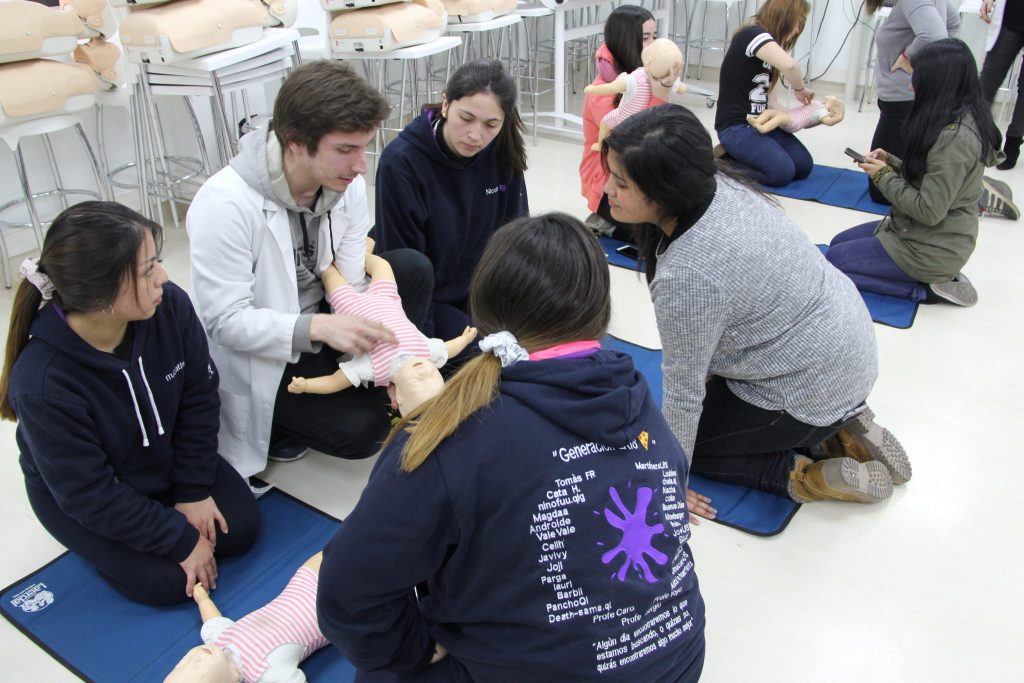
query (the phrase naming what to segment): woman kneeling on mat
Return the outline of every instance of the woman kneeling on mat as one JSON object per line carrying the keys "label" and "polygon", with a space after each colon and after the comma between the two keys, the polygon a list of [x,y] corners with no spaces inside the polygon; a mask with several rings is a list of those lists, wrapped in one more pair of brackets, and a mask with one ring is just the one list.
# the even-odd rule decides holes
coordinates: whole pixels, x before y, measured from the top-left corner
{"label": "woman kneeling on mat", "polygon": [[[872,323],[859,293],[843,275],[829,265],[803,232],[747,180],[715,162],[708,133],[689,109],[665,105],[632,116],[606,139],[603,153],[611,175],[606,189],[614,218],[635,224],[664,351],[664,411],[669,423],[692,459],[691,470],[709,478],[772,492],[801,502],[828,499],[874,502],[890,497],[893,483],[901,483],[911,476],[904,452],[889,432],[875,425],[863,406],[877,376],[877,351]],[[713,517],[714,510],[707,498],[687,490],[688,507],[699,515]],[[841,457],[812,460],[809,455]]]}
{"label": "woman kneeling on mat", "polygon": [[160,605],[187,601],[197,580],[212,588],[216,585],[216,557],[240,554],[252,547],[260,527],[260,513],[248,485],[217,452],[219,402],[217,373],[209,357],[206,336],[186,293],[168,280],[159,258],[162,235],[160,226],[120,204],[87,201],[63,211],[48,229],[39,260],[26,259],[21,268],[26,277],[15,296],[0,388],[0,417],[18,422],[17,439],[29,502],[40,522],[55,539],[96,568],[113,587],[131,600]]}
{"label": "woman kneeling on mat", "polygon": [[[489,683],[592,681],[697,682],[704,658],[704,609],[688,543],[691,526],[681,492],[688,472],[685,456],[628,355],[598,348],[611,314],[607,260],[595,237],[578,221],[560,213],[516,220],[495,233],[481,258],[470,287],[470,307],[482,335],[481,354],[465,365],[438,396],[411,413],[395,428],[355,509],[325,548],[318,592],[318,621],[325,635],[363,672],[356,681],[485,681]],[[644,639],[644,648],[628,647],[633,637]]]}
{"label": "woman kneeling on mat", "polygon": [[978,200],[981,194],[984,168],[999,163],[1002,138],[981,95],[976,63],[967,45],[958,39],[943,39],[926,45],[919,51],[911,81],[916,97],[904,129],[907,153],[903,160],[881,148],[871,151],[859,165],[893,206],[884,220],[866,223],[841,232],[832,241],[826,258],[852,279],[860,290],[919,301],[942,300],[962,306],[974,306],[979,296],[970,281],[960,272],[974,250],[978,232]]}

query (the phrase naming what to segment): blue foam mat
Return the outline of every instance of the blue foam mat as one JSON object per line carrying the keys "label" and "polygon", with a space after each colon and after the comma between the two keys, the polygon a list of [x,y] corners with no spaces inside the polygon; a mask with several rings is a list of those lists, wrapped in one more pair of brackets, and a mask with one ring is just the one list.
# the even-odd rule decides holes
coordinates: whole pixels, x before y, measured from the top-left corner
{"label": "blue foam mat", "polygon": [[766,192],[795,199],[816,201],[820,203],[882,215],[888,214],[890,207],[873,201],[868,192],[867,177],[865,173],[859,170],[839,168],[815,164],[808,178],[794,181],[783,187],[763,187]]}
{"label": "blue foam mat", "polygon": [[[132,602],[116,593],[92,568],[72,553],[67,553],[4,590],[0,598],[0,607],[8,620],[83,680],[107,683],[134,681],[149,683],[162,680],[188,650],[200,643],[201,621],[197,607],[191,602],[175,607],[149,607]],[[280,593],[299,565],[322,548],[341,522],[275,489],[259,500],[263,523],[261,534],[253,549],[245,555],[218,561],[218,587],[212,595],[223,615],[237,619],[269,602]],[[301,666],[310,681],[348,682],[354,680],[355,669],[330,645],[313,654]],[[46,590],[52,597],[52,604],[30,613],[20,607],[25,597]]]}
{"label": "blue foam mat", "polygon": [[[867,292],[860,293],[873,320],[878,323],[899,329],[906,329],[912,326],[917,314],[918,304],[909,300]],[[599,240],[608,258],[609,264],[624,268],[643,271],[635,260],[617,252],[617,248],[629,244],[609,237],[601,237]],[[817,245],[824,255],[828,248],[824,245]]]}
{"label": "blue foam mat", "polygon": [[[911,327],[916,317],[919,305],[918,303],[907,299],[861,291],[860,293],[872,318],[875,322],[899,329],[906,329]],[[822,254],[828,253],[828,245],[817,245]]]}
{"label": "blue foam mat", "polygon": [[[691,473],[689,484],[692,489],[709,497],[718,512],[714,521],[758,536],[771,536],[782,532],[801,506],[790,499],[769,493],[713,480]],[[653,396],[659,406],[662,402],[662,352],[626,342],[608,334],[602,341],[602,346],[628,354],[633,358],[635,366],[646,378]]]}

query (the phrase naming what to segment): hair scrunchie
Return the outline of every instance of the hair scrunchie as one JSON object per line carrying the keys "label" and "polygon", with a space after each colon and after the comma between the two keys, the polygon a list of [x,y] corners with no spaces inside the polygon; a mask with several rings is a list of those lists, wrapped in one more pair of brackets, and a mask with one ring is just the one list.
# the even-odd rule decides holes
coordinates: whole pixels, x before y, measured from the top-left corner
{"label": "hair scrunchie", "polygon": [[41,294],[44,301],[50,300],[54,291],[54,286],[47,275],[39,271],[36,259],[27,256],[22,262],[19,269],[20,273],[32,284],[38,289]]}
{"label": "hair scrunchie", "polygon": [[479,343],[479,347],[483,353],[491,353],[499,359],[503,368],[520,361],[529,359],[529,353],[519,345],[515,336],[506,330],[485,336]]}

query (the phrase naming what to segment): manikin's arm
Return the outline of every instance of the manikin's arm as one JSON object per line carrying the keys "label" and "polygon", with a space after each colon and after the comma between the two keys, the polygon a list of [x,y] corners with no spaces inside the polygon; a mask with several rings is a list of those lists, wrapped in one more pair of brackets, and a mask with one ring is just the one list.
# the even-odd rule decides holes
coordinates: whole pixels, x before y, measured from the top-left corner
{"label": "manikin's arm", "polygon": [[222,616],[221,613],[212,600],[202,583],[198,583],[194,586],[193,593],[193,598],[199,609],[201,617],[203,623]]}
{"label": "manikin's arm", "polygon": [[611,82],[603,84],[586,86],[584,90],[584,94],[591,94],[601,96],[609,96],[623,93],[627,90],[626,81],[620,77]]}
{"label": "manikin's arm", "polygon": [[389,263],[384,259],[369,252],[366,257],[366,263],[365,267],[366,271],[374,281],[395,281],[395,277],[392,269]]}
{"label": "manikin's arm", "polygon": [[467,326],[464,331],[460,336],[445,342],[445,345],[449,358],[453,358],[459,354],[477,337],[478,333],[477,328],[473,327]]}
{"label": "manikin's arm", "polygon": [[353,386],[351,382],[341,369],[332,374],[315,378],[293,377],[287,389],[291,393],[332,394]]}

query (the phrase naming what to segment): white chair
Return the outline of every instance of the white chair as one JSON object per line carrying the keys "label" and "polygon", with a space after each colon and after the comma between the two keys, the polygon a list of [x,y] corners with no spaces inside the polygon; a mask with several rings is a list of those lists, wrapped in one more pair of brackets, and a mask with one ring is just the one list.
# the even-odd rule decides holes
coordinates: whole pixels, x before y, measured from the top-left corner
{"label": "white chair", "polygon": [[450,34],[464,34],[459,62],[463,64],[469,61],[486,57],[500,59],[503,52],[503,44],[506,33],[509,37],[509,51],[507,64],[510,70],[512,65],[513,43],[511,38],[513,28],[522,22],[522,17],[516,13],[499,16],[486,21],[470,23],[449,23],[446,30]]}
{"label": "white chair", "polygon": [[[685,58],[687,73],[690,67],[689,51],[692,46],[698,50],[698,63],[696,79],[700,81],[705,51],[718,51],[724,53],[728,48],[730,41],[730,19],[735,9],[737,13],[737,26],[742,20],[746,11],[746,0],[702,0],[703,8],[700,39],[692,38],[692,24],[697,8],[695,4],[692,13],[688,11],[685,42]],[[712,5],[723,8],[724,20],[723,32],[721,39],[709,37],[707,33],[707,18],[708,8]]]}
{"label": "white chair", "polygon": [[[367,153],[374,158],[374,172],[368,174],[372,179],[375,175],[376,160],[387,141],[386,137],[388,133],[398,134],[406,124],[407,111],[410,122],[418,114],[420,105],[424,104],[443,88],[451,73],[454,52],[462,45],[462,39],[457,36],[444,36],[431,42],[393,50],[383,54],[359,54],[346,56],[345,61],[363,61],[364,75],[367,81],[376,85],[377,89],[391,100],[392,111],[398,110],[397,120],[392,117],[378,130],[374,143],[374,151]],[[436,57],[443,54],[446,59],[444,78],[435,90],[435,77],[431,62]],[[401,63],[401,75],[397,82],[389,82],[387,73],[388,65],[394,62]],[[420,78],[421,69],[426,78]],[[397,103],[392,99],[397,94]]]}
{"label": "white chair", "polygon": [[[5,111],[0,118],[0,137],[12,151],[21,189],[21,197],[0,205],[0,257],[5,287],[12,286],[7,238],[7,230],[31,230],[37,248],[41,248],[45,231],[56,214],[70,205],[68,198],[74,196],[107,199],[107,185],[103,182],[99,164],[77,114],[92,107],[95,102],[95,93],[74,95],[44,111],[38,111],[20,116]],[[64,183],[49,135],[73,127],[83,146],[96,182],[96,191],[66,187]],[[54,186],[51,190],[33,192],[23,155],[22,144],[24,138],[41,136]],[[5,220],[2,216],[14,208],[24,204],[28,221]],[[45,200],[48,210],[44,213],[36,200]],[[48,91],[51,85],[43,80],[42,87]],[[53,211],[52,202],[47,200],[56,200],[57,207]]]}

